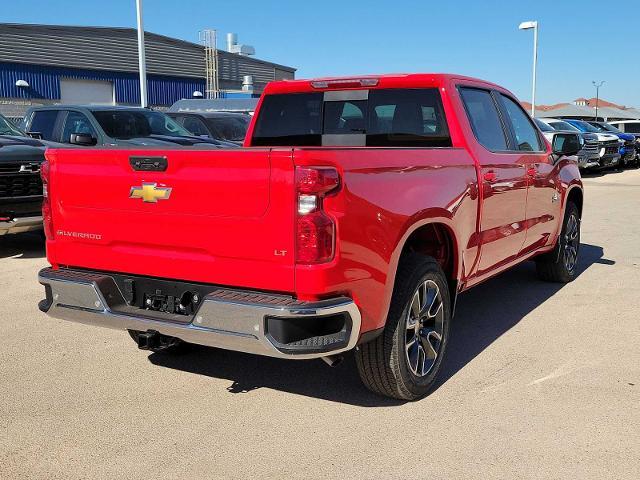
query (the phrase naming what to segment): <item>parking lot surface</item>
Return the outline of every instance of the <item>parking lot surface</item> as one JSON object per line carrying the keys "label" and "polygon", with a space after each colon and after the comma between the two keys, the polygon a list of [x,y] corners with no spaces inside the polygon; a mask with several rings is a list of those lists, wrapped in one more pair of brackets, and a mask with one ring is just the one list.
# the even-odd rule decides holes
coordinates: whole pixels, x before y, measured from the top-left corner
{"label": "parking lot surface", "polygon": [[579,278],[567,285],[538,282],[530,261],[460,296],[446,363],[436,390],[419,402],[403,403],[373,396],[360,383],[352,356],[333,370],[320,361],[286,361],[203,348],[176,357],[139,351],[126,333],[49,319],[36,308],[44,293],[35,276],[46,263],[41,239],[35,235],[14,235],[0,239],[0,478],[70,479],[75,478],[518,478],[638,479],[640,472],[640,169],[586,177]]}

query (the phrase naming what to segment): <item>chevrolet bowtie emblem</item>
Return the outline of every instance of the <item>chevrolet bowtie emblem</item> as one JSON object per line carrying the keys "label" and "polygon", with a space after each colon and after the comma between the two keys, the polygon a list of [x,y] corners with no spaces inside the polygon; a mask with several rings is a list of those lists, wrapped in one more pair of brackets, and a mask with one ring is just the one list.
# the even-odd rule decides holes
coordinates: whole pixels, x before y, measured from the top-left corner
{"label": "chevrolet bowtie emblem", "polygon": [[157,203],[158,200],[169,199],[172,189],[167,187],[157,187],[157,183],[143,183],[141,187],[131,187],[130,194],[130,198],[140,198],[147,203]]}

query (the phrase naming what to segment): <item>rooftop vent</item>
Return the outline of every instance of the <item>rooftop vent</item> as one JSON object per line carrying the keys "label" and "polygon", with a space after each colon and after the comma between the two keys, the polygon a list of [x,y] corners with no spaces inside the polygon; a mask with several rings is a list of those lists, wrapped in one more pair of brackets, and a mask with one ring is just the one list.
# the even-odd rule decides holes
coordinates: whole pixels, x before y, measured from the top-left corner
{"label": "rooftop vent", "polygon": [[237,34],[233,33],[227,33],[227,50],[231,53],[248,56],[251,55],[255,55],[255,47],[248,45],[238,44],[237,38]]}
{"label": "rooftop vent", "polygon": [[251,75],[245,75],[244,77],[243,75],[242,89],[243,91],[253,93],[254,87],[253,76]]}

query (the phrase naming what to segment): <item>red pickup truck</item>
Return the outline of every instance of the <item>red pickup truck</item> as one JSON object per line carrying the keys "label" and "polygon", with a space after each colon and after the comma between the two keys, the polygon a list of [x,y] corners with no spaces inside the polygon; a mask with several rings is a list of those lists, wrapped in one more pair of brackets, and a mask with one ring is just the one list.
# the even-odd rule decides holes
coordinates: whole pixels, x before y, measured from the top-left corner
{"label": "red pickup truck", "polygon": [[577,134],[558,133],[550,146],[511,93],[495,84],[455,75],[409,74],[274,82],[267,85],[242,148],[213,151],[194,148],[140,150],[96,148],[47,150],[42,172],[46,192],[43,213],[50,266],[38,274],[47,296],[38,306],[52,317],[127,330],[142,349],[170,351],[187,342],[289,359],[322,358],[331,364],[353,348],[363,382],[374,392],[404,400],[423,397],[433,384],[444,357],[457,295],[494,275],[525,260],[535,258],[539,275],[545,280],[569,282],[576,274],[583,190],[574,154],[581,148]]}

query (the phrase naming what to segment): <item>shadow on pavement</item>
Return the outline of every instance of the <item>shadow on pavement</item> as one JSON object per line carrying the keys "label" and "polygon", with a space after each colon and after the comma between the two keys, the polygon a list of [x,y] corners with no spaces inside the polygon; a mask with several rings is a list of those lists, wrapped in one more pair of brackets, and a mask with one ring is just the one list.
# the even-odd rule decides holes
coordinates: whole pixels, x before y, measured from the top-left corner
{"label": "shadow on pavement", "polygon": [[29,232],[25,233],[9,234],[0,236],[0,258],[16,257],[17,258],[45,258],[45,241],[43,236],[38,232]]}
{"label": "shadow on pavement", "polygon": [[[447,348],[446,357],[434,389],[438,388],[454,375],[503,334],[516,325],[520,320],[563,288],[565,284],[544,282],[537,279],[534,262],[526,262],[460,295],[454,320],[452,324],[450,341]],[[601,247],[581,243],[578,270],[578,277],[593,264],[614,265],[615,261],[603,258],[603,251]]]}
{"label": "shadow on pavement", "polygon": [[[304,361],[283,360],[196,346],[183,355],[152,353],[148,360],[155,365],[231,381],[226,391],[236,394],[248,393],[258,388],[268,388],[331,401],[367,407],[379,407],[399,405],[403,403],[374,395],[361,384],[352,354],[348,355],[343,363],[332,369],[320,360]],[[442,385],[503,334],[514,326],[525,316],[560,290],[564,285],[537,281],[533,262],[526,262],[460,296],[445,361],[435,389]],[[603,248],[582,243],[578,276],[595,263],[614,265],[615,261],[603,259]]]}

